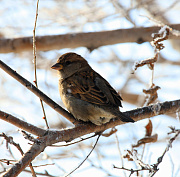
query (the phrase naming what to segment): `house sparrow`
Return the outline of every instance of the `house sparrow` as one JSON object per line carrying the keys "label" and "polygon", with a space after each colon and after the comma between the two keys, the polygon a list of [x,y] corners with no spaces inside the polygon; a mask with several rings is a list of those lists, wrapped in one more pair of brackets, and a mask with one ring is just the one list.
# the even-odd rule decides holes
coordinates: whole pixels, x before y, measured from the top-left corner
{"label": "house sparrow", "polygon": [[106,123],[110,121],[110,119],[115,118],[120,118],[124,122],[134,122],[134,120],[119,111],[119,106],[122,107],[121,102],[122,98],[120,96],[103,77],[93,70],[84,58],[79,55],[75,53],[65,53],[58,59],[56,64],[54,64],[51,68],[58,71],[59,79],[59,90],[61,98],[65,106],[68,110],[76,119],[81,120],[86,122],[89,121],[97,125],[101,125]]}

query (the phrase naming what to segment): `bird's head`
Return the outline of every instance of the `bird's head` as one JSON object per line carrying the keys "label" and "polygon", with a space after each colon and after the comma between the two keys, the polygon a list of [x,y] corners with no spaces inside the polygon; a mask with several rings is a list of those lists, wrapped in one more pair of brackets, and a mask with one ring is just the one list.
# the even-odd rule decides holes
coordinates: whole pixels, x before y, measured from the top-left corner
{"label": "bird's head", "polygon": [[50,68],[57,70],[58,70],[61,77],[62,78],[64,78],[68,77],[73,74],[81,70],[82,68],[86,67],[90,67],[85,59],[79,55],[75,53],[69,52],[70,53],[66,53],[59,57],[59,58],[55,64]]}

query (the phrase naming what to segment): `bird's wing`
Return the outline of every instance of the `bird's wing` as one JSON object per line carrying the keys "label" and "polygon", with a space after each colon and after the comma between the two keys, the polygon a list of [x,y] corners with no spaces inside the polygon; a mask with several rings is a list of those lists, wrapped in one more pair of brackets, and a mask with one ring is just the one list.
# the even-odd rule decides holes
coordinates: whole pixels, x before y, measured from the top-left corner
{"label": "bird's wing", "polygon": [[67,84],[67,92],[71,93],[73,96],[81,99],[87,102],[99,105],[106,105],[117,106],[122,106],[121,103],[122,98],[120,96],[111,86],[105,79],[93,70],[91,69],[92,70],[78,72],[71,77],[70,77],[66,80]]}

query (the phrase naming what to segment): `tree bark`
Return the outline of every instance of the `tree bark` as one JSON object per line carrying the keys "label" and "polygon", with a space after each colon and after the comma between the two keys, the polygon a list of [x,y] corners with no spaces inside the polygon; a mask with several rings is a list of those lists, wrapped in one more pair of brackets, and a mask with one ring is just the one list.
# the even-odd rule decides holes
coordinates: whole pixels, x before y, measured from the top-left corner
{"label": "tree bark", "polygon": [[[36,43],[37,51],[59,50],[63,48],[69,48],[86,47],[91,50],[95,49],[101,46],[107,45],[111,45],[120,43],[135,42],[139,44],[152,40],[151,34],[156,32],[161,28],[159,27],[153,26],[155,27],[148,27],[144,28],[144,27],[126,29],[122,29],[107,31],[96,32],[82,33],[74,33],[61,35],[37,36],[36,39]],[[0,38],[0,53],[20,52],[25,51],[29,51],[33,49],[33,37],[31,36],[32,37],[8,38]],[[180,24],[176,24],[174,25],[170,25],[171,28],[180,31]],[[180,39],[180,36],[177,36],[170,34],[169,39]]]}

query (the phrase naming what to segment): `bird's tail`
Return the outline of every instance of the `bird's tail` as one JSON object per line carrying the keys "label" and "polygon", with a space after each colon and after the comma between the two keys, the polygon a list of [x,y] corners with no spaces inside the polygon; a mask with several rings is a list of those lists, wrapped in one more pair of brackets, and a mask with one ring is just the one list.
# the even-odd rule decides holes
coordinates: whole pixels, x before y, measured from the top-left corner
{"label": "bird's tail", "polygon": [[133,119],[121,112],[119,112],[119,119],[120,117],[121,121],[126,122],[133,122],[134,124],[135,121]]}

